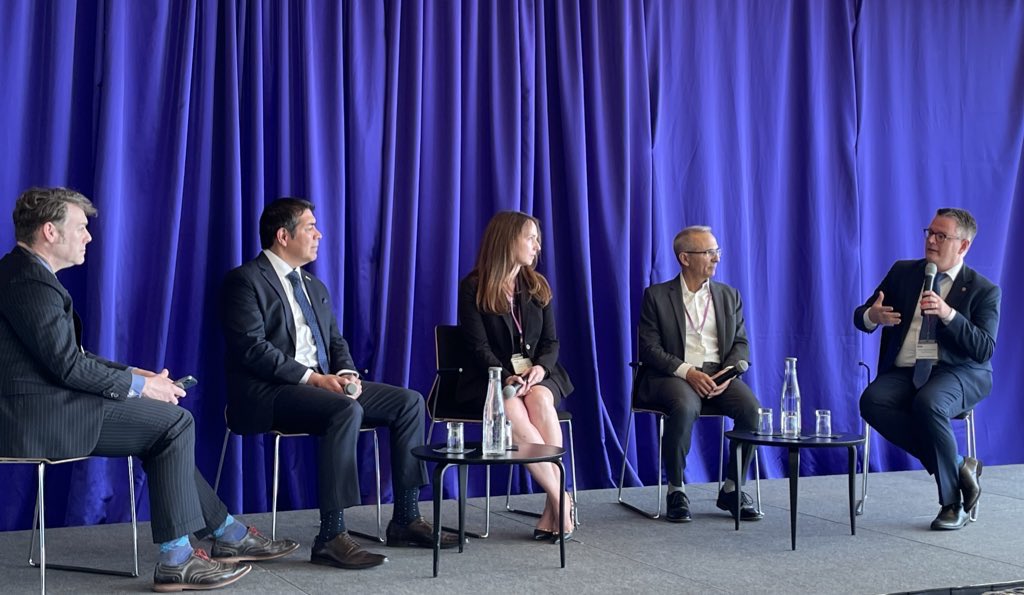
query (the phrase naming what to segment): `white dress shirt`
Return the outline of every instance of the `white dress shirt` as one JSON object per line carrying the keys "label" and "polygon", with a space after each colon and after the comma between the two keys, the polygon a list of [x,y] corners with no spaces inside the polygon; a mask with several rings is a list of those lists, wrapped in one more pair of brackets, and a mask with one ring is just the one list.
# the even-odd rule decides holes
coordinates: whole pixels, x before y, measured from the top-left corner
{"label": "white dress shirt", "polygon": [[[689,370],[694,367],[701,368],[705,363],[712,362],[716,363],[721,361],[717,336],[717,328],[715,310],[708,279],[701,285],[696,292],[690,291],[682,275],[679,275],[686,333],[684,338],[685,352],[684,362],[673,373],[684,380]],[[701,332],[697,331],[703,321]],[[707,310],[707,319],[703,318]]]}

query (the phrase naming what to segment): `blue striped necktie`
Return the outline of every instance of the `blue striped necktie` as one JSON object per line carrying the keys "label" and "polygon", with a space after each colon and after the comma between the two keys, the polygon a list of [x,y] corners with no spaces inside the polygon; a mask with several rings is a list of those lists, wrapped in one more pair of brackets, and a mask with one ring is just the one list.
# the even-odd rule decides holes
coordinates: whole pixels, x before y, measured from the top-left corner
{"label": "blue striped necktie", "polygon": [[325,374],[329,374],[330,370],[325,342],[321,333],[316,315],[302,287],[298,271],[293,271],[286,276],[292,286],[295,299],[312,333],[317,351],[317,358],[321,373]]}

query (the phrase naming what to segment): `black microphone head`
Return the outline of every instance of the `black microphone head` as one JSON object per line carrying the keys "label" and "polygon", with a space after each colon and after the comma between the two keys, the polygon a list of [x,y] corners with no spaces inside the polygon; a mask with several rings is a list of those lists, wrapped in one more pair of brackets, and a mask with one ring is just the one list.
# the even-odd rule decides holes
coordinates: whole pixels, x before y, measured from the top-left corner
{"label": "black microphone head", "polygon": [[745,360],[739,360],[735,365],[735,369],[737,370],[738,374],[742,374],[746,372],[749,368],[749,363]]}
{"label": "black microphone head", "polygon": [[511,384],[505,386],[502,390],[502,395],[504,399],[509,399],[513,397],[517,391],[520,385],[516,384]]}

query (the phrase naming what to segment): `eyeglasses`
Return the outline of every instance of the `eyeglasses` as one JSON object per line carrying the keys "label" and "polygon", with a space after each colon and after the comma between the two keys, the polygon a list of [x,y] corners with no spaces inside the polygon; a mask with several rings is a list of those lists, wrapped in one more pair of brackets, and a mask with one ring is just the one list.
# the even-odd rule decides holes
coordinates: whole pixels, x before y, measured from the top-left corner
{"label": "eyeglasses", "polygon": [[704,255],[710,258],[717,256],[721,256],[722,250],[721,248],[713,248],[709,249],[700,251],[683,251],[684,253],[698,255]]}
{"label": "eyeglasses", "polygon": [[929,228],[923,228],[924,235],[926,240],[934,236],[937,242],[942,243],[948,240],[957,240],[962,239],[958,236],[950,236],[942,232],[937,232],[933,231]]}

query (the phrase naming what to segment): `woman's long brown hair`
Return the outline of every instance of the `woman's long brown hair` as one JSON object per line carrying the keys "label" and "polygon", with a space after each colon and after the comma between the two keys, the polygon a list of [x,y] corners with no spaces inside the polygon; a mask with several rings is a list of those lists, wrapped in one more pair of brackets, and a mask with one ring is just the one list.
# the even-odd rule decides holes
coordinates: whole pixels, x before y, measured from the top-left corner
{"label": "woman's long brown hair", "polygon": [[[536,227],[540,244],[540,223],[538,219],[520,212],[504,211],[496,214],[490,221],[484,233],[477,259],[475,271],[478,277],[476,300],[477,307],[483,312],[491,314],[503,314],[509,312],[509,304],[504,283],[515,267],[514,249],[516,243],[528,222],[532,222]],[[552,296],[550,287],[544,276],[535,271],[536,259],[533,264],[521,267],[518,276],[518,280],[528,295],[542,306],[549,304]]]}

